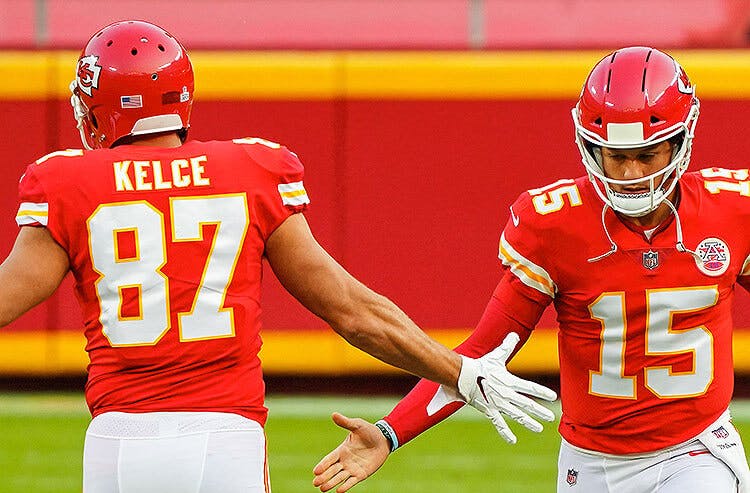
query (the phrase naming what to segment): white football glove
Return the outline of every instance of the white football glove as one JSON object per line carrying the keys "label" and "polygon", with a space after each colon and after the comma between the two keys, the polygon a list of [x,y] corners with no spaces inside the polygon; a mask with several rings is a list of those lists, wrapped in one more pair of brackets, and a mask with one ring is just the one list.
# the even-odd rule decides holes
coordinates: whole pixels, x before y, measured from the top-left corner
{"label": "white football glove", "polygon": [[507,360],[520,339],[516,333],[510,333],[498,347],[489,353],[477,359],[462,356],[463,362],[458,381],[458,391],[465,402],[485,414],[493,424],[503,439],[512,444],[518,440],[504,420],[501,413],[508,416],[530,430],[536,432],[542,432],[543,426],[529,415],[551,422],[555,419],[554,413],[523,394],[526,394],[549,401],[555,401],[558,395],[552,390],[539,384],[516,377],[505,368]]}

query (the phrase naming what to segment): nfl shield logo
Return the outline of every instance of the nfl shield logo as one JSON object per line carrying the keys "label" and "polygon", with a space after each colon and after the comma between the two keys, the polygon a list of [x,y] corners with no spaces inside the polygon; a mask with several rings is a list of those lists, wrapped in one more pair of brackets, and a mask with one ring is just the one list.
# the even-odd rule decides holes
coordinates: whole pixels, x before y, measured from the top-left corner
{"label": "nfl shield logo", "polygon": [[578,471],[574,469],[568,469],[567,473],[566,482],[571,486],[575,485],[577,482]]}
{"label": "nfl shield logo", "polygon": [[712,430],[712,432],[716,437],[720,439],[724,439],[729,437],[729,432],[722,426],[715,430]]}
{"label": "nfl shield logo", "polygon": [[643,253],[642,262],[644,267],[650,270],[657,268],[659,264],[658,252],[650,251]]}

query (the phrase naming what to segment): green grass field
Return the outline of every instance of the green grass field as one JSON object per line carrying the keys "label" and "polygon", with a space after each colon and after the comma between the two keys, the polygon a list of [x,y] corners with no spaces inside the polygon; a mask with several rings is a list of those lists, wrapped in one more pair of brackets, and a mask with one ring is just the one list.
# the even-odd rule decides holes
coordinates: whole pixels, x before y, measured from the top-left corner
{"label": "green grass field", "polygon": [[[472,409],[465,409],[392,455],[380,471],[352,491],[363,493],[398,492],[407,493],[430,493],[470,491],[544,493],[553,492],[558,442],[556,427],[551,425],[539,436],[512,425],[520,441],[514,446],[507,445],[497,436],[491,425]],[[89,418],[82,396],[77,394],[0,394],[0,493],[72,493],[81,491],[81,460],[84,434]],[[342,440],[345,434],[330,422],[330,413],[335,410],[351,416],[379,418],[393,406],[395,399],[378,398],[308,397],[271,396],[268,400],[270,415],[267,427],[273,493],[310,493],[318,491],[311,486],[311,470],[318,460]],[[747,443],[750,438],[750,401],[736,401],[732,407],[736,423]]]}

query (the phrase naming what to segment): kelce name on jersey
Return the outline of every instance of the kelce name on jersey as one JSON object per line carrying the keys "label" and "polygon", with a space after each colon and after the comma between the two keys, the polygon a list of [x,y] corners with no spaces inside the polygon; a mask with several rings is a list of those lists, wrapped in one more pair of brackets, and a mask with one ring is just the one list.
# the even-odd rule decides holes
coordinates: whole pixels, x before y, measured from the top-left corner
{"label": "kelce name on jersey", "polygon": [[204,176],[205,170],[203,163],[207,161],[207,157],[203,155],[194,158],[172,160],[170,164],[163,166],[161,161],[132,161],[128,160],[113,163],[115,187],[117,191],[131,191],[160,190],[176,188],[210,186],[210,179]]}

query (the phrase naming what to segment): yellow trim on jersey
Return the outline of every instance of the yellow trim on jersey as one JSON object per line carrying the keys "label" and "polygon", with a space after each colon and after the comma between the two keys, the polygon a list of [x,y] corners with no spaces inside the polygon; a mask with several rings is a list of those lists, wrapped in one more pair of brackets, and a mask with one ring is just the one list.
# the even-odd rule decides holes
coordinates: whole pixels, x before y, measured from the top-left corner
{"label": "yellow trim on jersey", "polygon": [[16,215],[17,217],[29,215],[30,216],[35,216],[48,217],[48,212],[39,211],[27,210],[19,210]]}
{"label": "yellow trim on jersey", "polygon": [[[132,284],[128,285],[123,285],[117,286],[119,301],[117,316],[118,321],[122,321],[143,320],[143,288],[142,284]],[[123,310],[125,302],[124,289],[137,289],[138,315],[132,316],[123,316]]]}
{"label": "yellow trim on jersey", "polygon": [[535,264],[515,250],[507,241],[503,232],[501,238],[499,248],[499,257],[504,265],[509,266],[513,274],[526,285],[539,291],[553,298],[557,289],[553,281],[545,269]]}
{"label": "yellow trim on jersey", "polygon": [[22,209],[16,213],[16,216],[39,216],[48,217],[50,212],[34,211],[26,209]]}
{"label": "yellow trim on jersey", "polygon": [[280,192],[280,193],[282,197],[287,197],[291,198],[306,195],[306,190],[302,189],[302,190],[291,191],[287,192]]}
{"label": "yellow trim on jersey", "polygon": [[40,203],[22,202],[19,207],[19,209],[16,214],[16,223],[20,226],[38,223],[46,226],[48,223],[48,203]]}
{"label": "yellow trim on jersey", "polygon": [[310,203],[310,201],[302,181],[279,184],[277,188],[282,199],[282,203],[285,205],[296,206]]}

